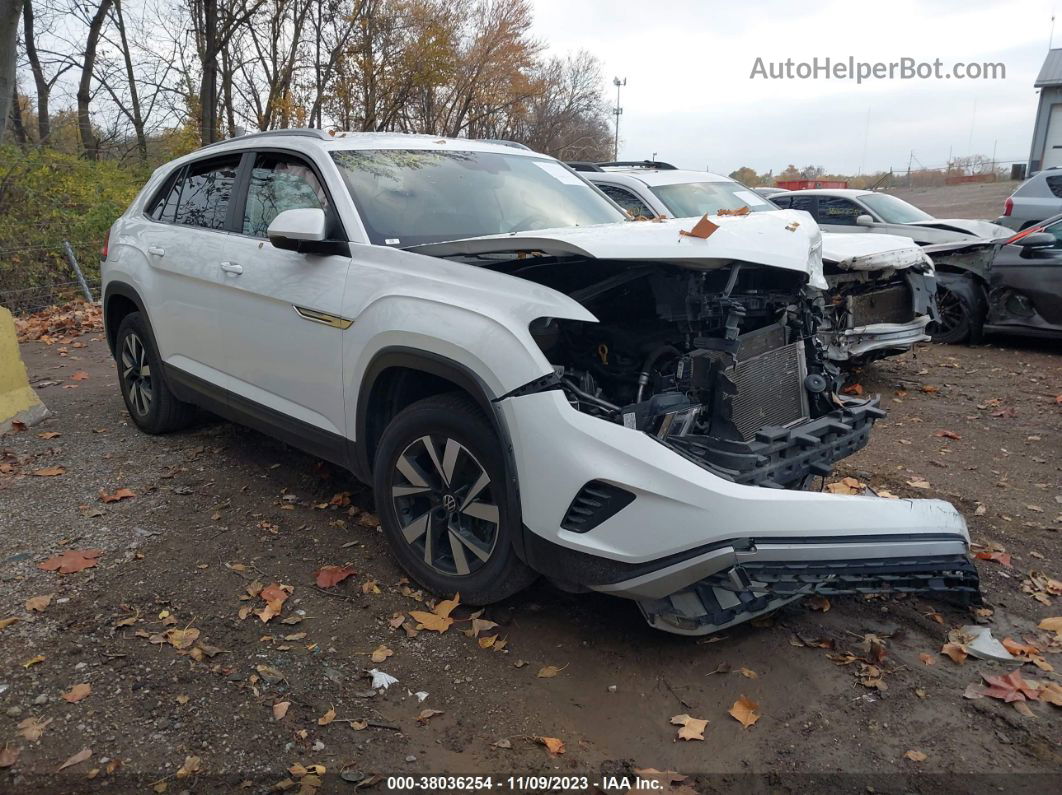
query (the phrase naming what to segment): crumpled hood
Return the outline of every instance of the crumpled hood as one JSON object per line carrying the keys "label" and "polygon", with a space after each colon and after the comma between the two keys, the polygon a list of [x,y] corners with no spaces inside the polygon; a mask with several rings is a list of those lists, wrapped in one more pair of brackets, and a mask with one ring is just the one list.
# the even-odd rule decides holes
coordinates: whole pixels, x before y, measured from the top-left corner
{"label": "crumpled hood", "polygon": [[918,265],[932,266],[932,261],[922,248],[911,239],[903,236],[870,233],[862,234],[830,233],[823,232],[822,237],[822,260],[835,264],[841,270],[858,271],[873,271],[891,268],[898,270]]}
{"label": "crumpled hood", "polygon": [[[1014,231],[1006,227],[986,221],[966,219],[931,219],[933,220],[914,222],[906,226],[916,226],[939,230],[946,233],[952,233],[952,239],[956,241],[974,238],[989,240],[993,240],[1005,237],[1008,238],[1014,236]],[[940,238],[930,242],[939,243],[948,242],[948,239]]]}
{"label": "crumpled hood", "polygon": [[654,261],[701,269],[720,268],[735,260],[807,274],[811,285],[825,290],[820,252],[822,236],[817,226],[804,211],[780,210],[739,216],[709,216],[719,228],[707,238],[695,238],[679,234],[691,229],[699,218],[669,219],[662,222],[627,222],[579,227],[547,229],[479,237],[410,247],[407,251],[432,256],[470,255],[519,251],[537,251],[556,256],[578,256],[597,259]]}

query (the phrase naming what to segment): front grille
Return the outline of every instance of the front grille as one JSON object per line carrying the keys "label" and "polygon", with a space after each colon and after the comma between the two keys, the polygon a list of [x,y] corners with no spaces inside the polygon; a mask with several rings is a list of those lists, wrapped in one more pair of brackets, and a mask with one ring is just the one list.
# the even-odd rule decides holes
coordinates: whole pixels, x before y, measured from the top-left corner
{"label": "front grille", "polygon": [[849,327],[854,328],[881,323],[907,323],[914,319],[913,301],[910,288],[905,284],[860,294],[848,296]]}
{"label": "front grille", "polygon": [[765,426],[785,426],[808,418],[807,394],[803,384],[806,373],[804,341],[797,341],[738,363],[726,372],[737,389],[730,402],[731,422],[745,441],[755,438],[756,432]]}

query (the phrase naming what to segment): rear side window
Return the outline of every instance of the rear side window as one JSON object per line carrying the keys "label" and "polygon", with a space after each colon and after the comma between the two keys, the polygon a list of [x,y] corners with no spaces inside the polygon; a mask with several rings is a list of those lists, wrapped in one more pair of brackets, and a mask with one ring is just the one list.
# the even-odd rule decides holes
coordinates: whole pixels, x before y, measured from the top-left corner
{"label": "rear side window", "polygon": [[226,223],[229,203],[236,178],[240,156],[191,164],[187,167],[175,218],[175,223],[217,230],[224,230]]}
{"label": "rear side window", "polygon": [[328,212],[327,195],[312,169],[300,159],[283,154],[261,153],[256,158],[250,180],[242,225],[243,234],[264,239],[269,225],[280,212],[292,209],[322,209]]}
{"label": "rear side window", "polygon": [[183,167],[174,172],[157,195],[153,204],[149,210],[148,215],[155,220],[170,222],[174,221],[176,210],[179,200],[182,184],[182,178],[184,171]]}
{"label": "rear side window", "polygon": [[860,214],[864,214],[860,207],[850,200],[838,197],[828,197],[820,196],[818,200],[818,212],[815,219],[821,224],[846,225],[855,225],[855,220]]}
{"label": "rear side window", "polygon": [[815,215],[816,209],[816,200],[814,196],[795,196],[787,198],[790,209],[805,211]]}
{"label": "rear side window", "polygon": [[1049,176],[1045,178],[1046,183],[1048,188],[1054,196],[1062,198],[1062,175],[1055,176]]}
{"label": "rear side window", "polygon": [[621,187],[597,183],[597,185],[605,194],[635,217],[653,218],[655,214],[651,208],[631,191]]}

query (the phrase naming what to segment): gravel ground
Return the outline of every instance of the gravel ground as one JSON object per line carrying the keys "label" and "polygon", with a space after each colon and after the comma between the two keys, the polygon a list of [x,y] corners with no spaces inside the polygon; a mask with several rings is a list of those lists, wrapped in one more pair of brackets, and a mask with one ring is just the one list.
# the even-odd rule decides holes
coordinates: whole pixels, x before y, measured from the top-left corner
{"label": "gravel ground", "polygon": [[928,213],[939,218],[963,218],[993,221],[1002,214],[1005,199],[1013,193],[1020,183],[1009,181],[992,183],[977,183],[947,186],[916,188],[894,188],[887,191],[913,204]]}
{"label": "gravel ground", "polygon": [[[747,788],[753,784],[774,790],[974,791],[1046,786],[1059,769],[1059,708],[1035,701],[1029,718],[1001,700],[963,698],[966,686],[1020,666],[968,659],[960,665],[939,653],[951,630],[979,619],[1000,639],[1030,640],[1042,650],[1045,666],[1062,667],[1059,640],[1036,624],[1062,612],[1057,593],[1028,594],[1031,571],[1057,577],[1062,523],[1062,359],[1047,345],[1016,341],[982,347],[930,347],[871,367],[856,377],[863,391],[880,394],[891,415],[877,426],[870,447],[843,463],[838,473],[904,497],[944,497],[965,512],[975,541],[1011,559],[977,561],[991,614],[919,599],[847,598],[789,606],[774,617],[699,640],[649,630],[632,603],[601,596],[564,594],[542,582],[482,615],[499,625],[475,638],[468,609],[457,606],[449,631],[406,633],[401,614],[430,608],[434,598],[410,588],[386,552],[366,489],[339,470],[246,429],[207,418],[192,430],[160,438],[139,434],[127,420],[105,344],[96,336],[81,337],[84,347],[27,343],[22,349],[30,374],[55,417],[0,442],[0,619],[18,618],[0,631],[0,750],[18,758],[0,773],[0,790],[267,791],[279,782],[313,791],[315,764],[326,767],[321,792],[353,790],[350,780],[375,774],[504,773],[602,776],[651,767],[685,774],[670,792]],[[62,576],[37,566],[56,553],[102,549],[96,566]],[[670,718],[681,713],[709,721],[701,741],[678,741]],[[274,619],[263,623],[261,587],[276,583],[293,588]],[[317,589],[313,574],[325,564],[349,564],[357,572],[332,589]],[[759,721],[746,729],[727,712],[742,694],[758,703]],[[398,684],[376,691],[365,671],[375,667],[398,678]],[[1019,667],[1029,680],[1059,682],[1060,676],[1029,663]],[[843,652],[866,659],[883,650],[876,676]],[[48,723],[37,741],[24,737],[31,716]],[[63,699],[77,684],[90,684],[91,694],[77,702]],[[27,598],[52,595],[42,612],[26,609]],[[539,738],[558,738],[566,750],[554,756]],[[85,748],[89,757],[57,773],[60,764]],[[136,496],[102,503],[123,487]],[[60,466],[61,475],[33,475]]]}

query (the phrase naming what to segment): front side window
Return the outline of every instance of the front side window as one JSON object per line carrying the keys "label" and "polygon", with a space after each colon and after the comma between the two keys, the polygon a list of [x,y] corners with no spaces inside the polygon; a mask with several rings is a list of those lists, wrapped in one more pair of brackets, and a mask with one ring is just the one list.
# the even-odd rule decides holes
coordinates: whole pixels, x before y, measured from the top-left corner
{"label": "front side window", "polygon": [[282,154],[262,153],[257,155],[250,179],[242,226],[243,234],[265,239],[269,225],[280,212],[292,209],[327,209],[327,195],[312,169],[305,163],[297,158]]}
{"label": "front side window", "polygon": [[724,181],[707,181],[654,186],[649,187],[668,209],[671,214],[677,218],[699,216],[704,214],[715,215],[722,210],[738,210],[745,206],[752,212],[774,210],[778,208],[738,182]]}
{"label": "front side window", "polygon": [[190,164],[186,170],[174,219],[175,223],[217,230],[225,229],[229,204],[239,165],[240,155],[228,158]]}
{"label": "front side window", "polygon": [[489,235],[555,227],[572,227],[626,221],[625,215],[576,174],[554,160],[516,154],[470,151],[410,150],[351,150],[332,153],[373,244],[403,247]]}
{"label": "front side window", "polygon": [[816,219],[819,224],[828,225],[843,225],[852,226],[856,225],[856,217],[867,213],[853,201],[839,197],[819,196],[818,201],[818,208]]}
{"label": "front side window", "polygon": [[868,207],[885,223],[903,224],[934,220],[932,216],[907,202],[892,195],[881,193],[860,195],[860,200]]}
{"label": "front side window", "polygon": [[631,191],[621,187],[596,183],[599,188],[610,198],[635,217],[653,218],[655,214],[649,206]]}

